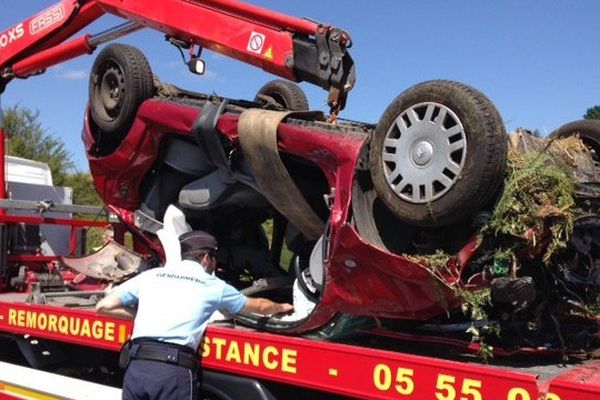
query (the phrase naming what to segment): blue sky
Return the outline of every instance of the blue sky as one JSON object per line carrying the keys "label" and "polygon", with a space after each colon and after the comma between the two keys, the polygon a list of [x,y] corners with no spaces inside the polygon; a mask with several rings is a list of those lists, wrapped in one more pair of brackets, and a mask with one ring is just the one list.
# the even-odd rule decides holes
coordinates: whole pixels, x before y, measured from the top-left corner
{"label": "blue sky", "polygon": [[[255,4],[293,15],[331,23],[350,32],[354,42],[351,52],[357,66],[357,83],[342,117],[375,123],[391,100],[413,84],[432,79],[450,79],[465,82],[484,92],[497,106],[508,130],[525,127],[548,133],[564,123],[581,118],[587,108],[600,103],[599,1],[509,0],[498,1],[366,0],[250,0]],[[39,110],[42,124],[53,134],[62,137],[80,170],[88,170],[80,135],[84,110],[87,100],[87,78],[94,55],[74,60],[51,69],[43,76],[11,82],[2,98],[2,106],[18,104]],[[259,87],[274,77],[254,67],[209,52],[205,53],[208,72],[203,78],[189,74],[176,49],[164,42],[162,34],[151,31],[142,31],[119,40],[139,47],[146,54],[154,71],[161,79],[195,91],[212,92],[228,97],[252,99]],[[55,3],[51,1],[0,0],[0,31]],[[313,109],[325,109],[326,92],[302,83]],[[92,34],[120,22],[112,17],[106,17],[83,31]]]}

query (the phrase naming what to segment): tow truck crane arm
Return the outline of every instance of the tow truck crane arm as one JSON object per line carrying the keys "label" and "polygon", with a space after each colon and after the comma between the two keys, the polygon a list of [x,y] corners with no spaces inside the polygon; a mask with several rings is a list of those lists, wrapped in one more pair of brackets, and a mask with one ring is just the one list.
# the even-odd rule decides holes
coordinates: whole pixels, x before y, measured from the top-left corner
{"label": "tow truck crane arm", "polygon": [[[199,58],[201,49],[205,48],[253,65],[279,76],[296,82],[305,81],[320,86],[329,92],[328,103],[334,116],[344,107],[347,94],[353,87],[355,79],[355,67],[347,49],[352,43],[347,32],[329,25],[286,15],[235,0],[62,0],[62,1],[0,33],[0,94],[12,78],[24,78],[41,73],[48,67],[85,54],[91,54],[99,44],[115,39],[138,29],[148,27],[165,33],[171,42],[189,50],[191,59]],[[122,17],[130,22],[93,36],[86,34],[66,42],[64,41],[106,13]],[[197,45],[199,50],[194,54]]]}

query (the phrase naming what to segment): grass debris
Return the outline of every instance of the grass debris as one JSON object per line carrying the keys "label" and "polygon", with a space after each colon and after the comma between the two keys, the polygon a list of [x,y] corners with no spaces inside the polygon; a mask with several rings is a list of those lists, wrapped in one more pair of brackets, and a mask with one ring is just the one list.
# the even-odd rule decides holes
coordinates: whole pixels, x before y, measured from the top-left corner
{"label": "grass debris", "polygon": [[[471,335],[472,341],[480,344],[481,356],[486,359],[491,356],[492,347],[487,344],[485,338],[491,335],[500,336],[499,326],[489,318],[489,312],[494,310],[489,284],[496,278],[503,277],[516,279],[521,276],[530,276],[541,281],[536,283],[537,289],[545,294],[535,307],[531,305],[514,305],[514,311],[538,327],[543,318],[559,321],[555,316],[567,308],[555,304],[564,304],[567,298],[575,299],[578,304],[583,304],[566,283],[568,271],[561,269],[573,251],[570,241],[577,220],[591,215],[600,216],[600,210],[589,206],[589,201],[578,197],[578,193],[590,193],[588,182],[598,182],[598,168],[590,151],[577,136],[562,139],[546,140],[529,135],[521,135],[517,146],[512,140],[509,150],[507,170],[502,192],[497,199],[489,221],[475,233],[478,237],[478,247],[470,264],[478,266],[468,274],[481,274],[486,285],[474,287],[465,284],[471,275],[452,277],[450,265],[456,265],[454,258],[440,249],[429,255],[417,255],[410,258],[424,267],[442,284],[454,291],[456,297],[462,301],[462,312],[473,322],[466,333]],[[595,298],[587,308],[600,308],[600,298]],[[564,349],[563,339],[558,328],[558,333]],[[592,196],[599,195],[592,190]],[[568,317],[568,309],[563,316]]]}

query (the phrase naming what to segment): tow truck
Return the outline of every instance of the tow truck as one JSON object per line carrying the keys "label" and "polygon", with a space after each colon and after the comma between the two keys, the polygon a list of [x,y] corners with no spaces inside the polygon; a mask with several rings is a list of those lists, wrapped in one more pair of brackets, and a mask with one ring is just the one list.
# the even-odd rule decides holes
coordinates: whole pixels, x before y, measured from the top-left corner
{"label": "tow truck", "polygon": [[[300,215],[276,198],[249,160],[253,181],[245,174],[241,179],[270,202],[310,248],[296,255],[296,277],[306,297],[317,296],[315,313],[287,324],[249,318],[210,325],[201,349],[206,397],[218,399],[274,399],[279,391],[308,389],[315,398],[330,396],[381,399],[593,399],[600,395],[600,364],[586,359],[562,369],[509,362],[503,367],[485,366],[473,359],[446,352],[449,345],[476,351],[479,345],[437,337],[397,332],[382,324],[383,318],[428,318],[456,305],[456,299],[415,263],[392,251],[403,244],[391,242],[389,226],[381,230],[381,221],[401,216],[411,223],[441,229],[485,208],[496,192],[504,169],[506,147],[500,117],[490,101],[476,90],[454,82],[433,82],[414,87],[390,106],[377,127],[338,118],[355,81],[356,71],[348,50],[352,42],[348,33],[328,25],[287,16],[237,1],[211,0],[166,0],[153,2],[132,0],[64,0],[0,34],[0,95],[12,81],[41,74],[48,67],[95,50],[99,45],[145,27],[164,32],[171,43],[188,53],[188,68],[195,73],[203,72],[202,49],[206,48],[256,66],[290,81],[306,81],[327,89],[330,116],[298,113],[285,122],[276,121],[284,150],[313,162],[310,171],[326,170],[326,186],[311,194],[326,198],[325,211],[310,200],[295,205],[307,213]],[[154,98],[149,78],[135,79],[135,98],[122,96],[128,64],[118,62],[129,54],[140,67],[144,59],[131,49],[108,47],[92,76],[90,91],[92,103],[86,118],[86,143],[97,189],[120,220],[115,226],[120,243],[126,230],[133,232],[135,255],[114,243],[89,256],[75,257],[78,230],[72,229],[70,255],[16,254],[7,234],[17,224],[62,224],[74,227],[106,225],[106,221],[9,214],[5,210],[18,208],[42,211],[87,212],[91,210],[39,202],[25,203],[7,199],[4,162],[0,163],[1,226],[0,331],[12,343],[1,348],[6,356],[14,355],[15,344],[31,366],[40,370],[51,363],[65,368],[114,366],[116,353],[131,333],[132,322],[99,315],[90,310],[106,285],[107,275],[126,275],[145,261],[144,255],[164,256],[158,244],[149,239],[166,211],[159,197],[161,179],[153,172],[151,152],[132,164],[125,185],[106,165],[122,158],[119,149],[134,150],[151,126],[161,137],[174,130],[179,136],[167,146],[165,162],[178,171],[190,167],[181,135],[201,135],[193,148],[210,145],[218,154],[208,161],[210,169],[231,172],[235,147],[223,147],[223,139],[214,139],[217,132],[231,143],[243,142],[237,131],[265,131],[269,128],[240,128],[247,108],[305,108],[286,95],[297,92],[288,84],[274,83],[259,93],[255,102],[231,101],[173,89],[184,100],[166,101]],[[8,398],[90,398],[98,388],[94,386],[74,395],[61,388],[0,373],[0,394]],[[100,34],[67,39],[107,12],[130,21]],[[443,145],[425,131],[408,143],[410,163],[404,161],[403,133],[418,130],[426,123],[454,139]],[[463,271],[475,244],[469,241],[457,256],[458,265],[444,278],[454,282]],[[401,184],[400,168],[415,165],[425,172],[415,181]],[[451,195],[479,184],[479,193],[464,200],[460,208]],[[373,263],[389,264],[387,273],[360,268],[370,258]],[[398,304],[402,288],[408,297],[415,289],[424,297]],[[173,125],[153,119],[157,110],[174,116]],[[555,353],[522,348],[517,353],[539,357]],[[301,267],[302,261],[315,257],[323,270]],[[381,201],[396,214],[374,216]],[[433,175],[427,166],[443,162],[443,175]],[[333,315],[341,312],[368,316],[367,321]],[[450,160],[435,154],[435,145],[454,155]],[[143,180],[149,184],[144,199],[137,191]],[[4,155],[4,130],[0,122],[0,154]],[[205,171],[193,167],[191,176],[205,177]],[[189,208],[199,197],[189,189]],[[361,275],[338,284],[354,270]],[[285,234],[276,237],[278,254]],[[379,300],[371,303],[362,301],[367,294]],[[475,138],[473,131],[482,131],[484,139]],[[380,200],[368,186],[376,186]],[[460,99],[447,103],[445,96]]]}

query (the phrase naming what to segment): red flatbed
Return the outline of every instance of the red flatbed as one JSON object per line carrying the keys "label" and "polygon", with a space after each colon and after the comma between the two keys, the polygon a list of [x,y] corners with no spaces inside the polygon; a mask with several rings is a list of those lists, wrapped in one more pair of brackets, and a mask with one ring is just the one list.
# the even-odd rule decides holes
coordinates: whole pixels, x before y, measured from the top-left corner
{"label": "red flatbed", "polygon": [[[413,352],[382,350],[367,337],[369,344],[342,344],[311,338],[293,337],[259,332],[231,325],[212,324],[209,328],[202,348],[202,364],[207,369],[323,391],[363,399],[398,399],[525,400],[543,398],[550,400],[576,400],[598,399],[600,395],[600,361],[590,360],[561,366],[555,358],[536,365],[525,365],[526,360],[515,358],[507,360],[497,359],[491,361],[505,366],[482,365],[480,358],[474,357],[469,361],[453,361],[431,355],[432,349],[423,349],[413,345],[399,344],[417,351],[428,352],[428,356],[409,354]],[[57,306],[26,303],[9,294],[0,296],[0,332],[12,335],[23,335],[117,352],[131,333],[132,322],[104,316],[88,310]]]}

